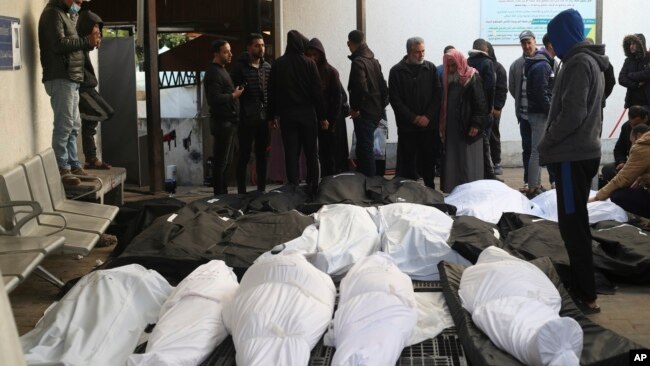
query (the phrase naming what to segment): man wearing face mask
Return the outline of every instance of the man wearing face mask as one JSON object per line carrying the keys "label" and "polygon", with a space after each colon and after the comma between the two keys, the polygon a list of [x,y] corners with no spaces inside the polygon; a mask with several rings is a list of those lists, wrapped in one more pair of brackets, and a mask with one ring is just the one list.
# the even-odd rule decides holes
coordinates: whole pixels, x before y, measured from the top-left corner
{"label": "man wearing face mask", "polygon": [[431,62],[425,60],[425,41],[419,37],[408,38],[406,45],[407,55],[397,64],[391,68],[389,75],[389,98],[395,114],[398,130],[398,163],[397,175],[405,178],[418,179],[418,167],[426,186],[435,188],[434,179],[434,165],[436,158],[437,147],[440,143],[437,137],[437,121],[440,105],[440,84],[436,66]]}
{"label": "man wearing face mask", "polygon": [[84,52],[98,47],[100,40],[100,34],[94,32],[84,37],[78,37],[74,22],[69,18],[68,13],[78,13],[80,7],[71,0],[50,0],[43,10],[39,20],[38,33],[40,52],[40,59],[43,70],[43,81],[46,91],[50,97],[54,116],[52,145],[57,161],[62,179],[63,185],[79,185],[80,179],[70,174],[79,175],[86,175],[78,159],[76,141],[81,122],[78,106],[79,102],[79,88],[84,79]]}

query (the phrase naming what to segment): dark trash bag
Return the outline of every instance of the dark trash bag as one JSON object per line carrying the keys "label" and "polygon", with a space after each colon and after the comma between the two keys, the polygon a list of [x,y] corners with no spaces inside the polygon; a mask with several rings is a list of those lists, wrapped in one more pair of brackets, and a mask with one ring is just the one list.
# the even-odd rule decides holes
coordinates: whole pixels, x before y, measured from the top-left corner
{"label": "dark trash bag", "polygon": [[306,187],[297,186],[292,184],[288,184],[263,194],[251,200],[248,205],[247,212],[286,212],[295,209],[297,209],[306,203],[310,197],[305,191]]}
{"label": "dark trash bag", "polygon": [[114,110],[98,92],[94,89],[81,90],[79,94],[79,110],[82,121],[83,120],[100,122],[108,120],[114,115]]}
{"label": "dark trash bag", "polygon": [[496,225],[484,221],[472,216],[458,216],[453,218],[453,224],[448,242],[449,246],[472,263],[476,263],[481,252],[489,246],[495,246],[503,248],[503,243],[501,239],[496,237],[499,233]]}
{"label": "dark trash bag", "polygon": [[602,221],[591,227],[592,239],[597,243],[593,247],[594,259],[600,269],[608,275],[626,282],[638,284],[650,284],[650,233],[631,225],[613,221]]}
{"label": "dark trash bag", "polygon": [[232,218],[234,219],[243,215],[248,208],[249,203],[261,194],[258,192],[253,192],[246,194],[225,194],[199,199],[188,204],[187,207],[195,212],[204,211],[210,211],[226,217]]}
{"label": "dark trash bag", "polygon": [[[558,275],[553,266],[552,262],[547,258],[540,258],[530,262],[542,270],[559,290],[562,300],[562,305],[559,316],[573,318],[578,322],[583,330],[583,348],[580,360],[580,365],[597,365],[601,366],[618,365],[627,365],[629,350],[643,348],[630,340],[619,335],[592,322],[578,309],[562,284]],[[438,266],[440,273],[444,296],[454,322],[466,356],[473,366],[483,366],[492,365],[496,366],[521,365],[519,361],[509,354],[497,348],[483,332],[473,323],[470,313],[463,308],[458,292],[463,271],[468,267],[460,265],[441,262]]]}
{"label": "dark trash bag", "polygon": [[414,180],[398,177],[388,180],[382,177],[369,177],[366,182],[366,194],[375,204],[410,203],[420,204],[434,207],[448,214],[452,215],[456,215],[456,207],[451,205],[445,204],[443,194]]}
{"label": "dark trash bag", "polygon": [[299,210],[306,214],[311,214],[318,211],[323,205],[332,204],[349,204],[366,207],[372,205],[372,200],[366,194],[366,175],[356,172],[347,172],[339,174],[324,177],[321,181],[318,187],[317,193],[312,201],[304,204]]}

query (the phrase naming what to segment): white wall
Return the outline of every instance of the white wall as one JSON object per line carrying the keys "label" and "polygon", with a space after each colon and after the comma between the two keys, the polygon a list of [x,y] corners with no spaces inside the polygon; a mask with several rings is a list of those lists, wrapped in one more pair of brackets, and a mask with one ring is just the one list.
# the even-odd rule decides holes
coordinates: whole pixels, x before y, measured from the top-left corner
{"label": "white wall", "polygon": [[[426,43],[426,58],[436,64],[440,64],[443,48],[449,44],[466,53],[471,47],[473,40],[480,37],[480,0],[433,1],[429,0],[366,0],[367,42],[382,65],[386,79],[391,67],[405,55],[405,42],[411,36],[422,36]],[[309,37],[317,37],[322,40],[328,54],[328,59],[341,73],[342,82],[346,85],[349,72],[348,50],[345,44],[348,32],[356,27],[356,2],[352,0],[321,1],[317,0],[282,0],[277,2],[282,6],[282,25],[283,33],[291,29],[298,29]],[[603,43],[608,45],[607,52],[615,69],[616,78],[624,61],[621,41],[626,34],[640,32],[650,35],[647,23],[647,0],[603,0]],[[520,163],[520,142],[519,129],[514,113],[514,100],[509,96],[501,120],[501,131],[503,143],[504,164],[508,165]],[[618,84],[608,100],[604,115],[603,138],[607,138],[623,110],[625,90]],[[522,54],[520,47],[516,46],[495,46],[495,52],[499,61],[508,70],[511,63]],[[393,112],[389,109],[390,141],[395,142],[397,138]],[[613,141],[603,141],[604,160],[610,159]],[[537,39],[540,45],[543,34],[538,34]],[[287,35],[282,35],[283,46]],[[618,136],[618,129],[613,137]]]}
{"label": "white wall", "polygon": [[43,0],[31,0],[27,1],[0,1],[0,15],[19,18],[22,26],[22,69],[13,71],[5,70],[0,71],[0,140],[0,172],[6,171],[21,161],[26,159],[43,150],[51,145],[52,121],[52,114],[48,97],[41,82],[42,72],[39,59],[37,27],[40,14],[47,1]]}

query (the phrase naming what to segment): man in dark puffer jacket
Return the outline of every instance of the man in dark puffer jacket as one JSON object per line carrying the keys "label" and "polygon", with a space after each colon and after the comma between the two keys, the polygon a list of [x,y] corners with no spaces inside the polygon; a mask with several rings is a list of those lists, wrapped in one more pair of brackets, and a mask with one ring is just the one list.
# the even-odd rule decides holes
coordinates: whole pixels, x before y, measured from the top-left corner
{"label": "man in dark puffer jacket", "polygon": [[67,13],[77,13],[80,7],[71,0],[50,0],[44,9],[39,20],[38,32],[41,64],[43,69],[43,81],[46,91],[51,98],[54,115],[54,126],[52,140],[52,146],[56,157],[63,183],[67,185],[78,185],[81,180],[69,174],[85,175],[77,156],[76,138],[81,124],[78,107],[79,101],[79,88],[84,79],[84,50],[91,50],[99,45],[100,35],[98,31],[92,33],[86,37],[78,37],[74,22],[69,18]]}
{"label": "man in dark puffer jacket", "polygon": [[643,33],[625,36],[623,43],[623,48],[625,53],[626,59],[622,68],[619,74],[619,83],[627,89],[625,100],[625,108],[635,105],[645,106],[647,110],[650,106],[650,57],[646,50],[646,42]]}

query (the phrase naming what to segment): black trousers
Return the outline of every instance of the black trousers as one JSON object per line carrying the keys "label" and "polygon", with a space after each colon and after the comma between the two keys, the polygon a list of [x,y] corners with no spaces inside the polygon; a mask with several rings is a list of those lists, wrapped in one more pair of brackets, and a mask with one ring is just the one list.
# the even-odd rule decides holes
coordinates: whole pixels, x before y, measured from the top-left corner
{"label": "black trousers", "polygon": [[281,116],[280,121],[285,157],[285,168],[288,182],[295,185],[299,185],[299,158],[301,149],[304,151],[307,162],[307,183],[311,191],[315,192],[318,186],[319,178],[319,172],[317,146],[318,124],[314,109],[302,109],[292,111]]}
{"label": "black trousers", "polygon": [[320,164],[321,176],[323,177],[333,175],[337,173],[336,169],[337,139],[335,132],[332,128],[325,130],[318,128],[318,156]]}
{"label": "black trousers", "polygon": [[336,174],[343,172],[346,172],[350,170],[349,163],[349,149],[347,131],[347,123],[346,118],[342,116],[337,121],[335,127],[335,173]]}
{"label": "black trousers", "polygon": [[501,164],[501,145],[499,125],[500,125],[500,117],[493,120],[493,124],[491,130],[489,141],[490,148],[490,152],[493,164]]}
{"label": "black trousers", "polygon": [[558,223],[560,232],[568,254],[570,263],[571,283],[570,287],[576,296],[586,302],[592,302],[597,298],[595,285],[591,235],[587,207],[587,201],[589,196],[592,179],[597,172],[600,159],[595,159],[549,164],[550,169],[554,171],[556,179],[556,191],[558,207]]}
{"label": "black trousers", "polygon": [[376,168],[374,152],[374,134],[375,130],[379,124],[379,120],[374,120],[362,118],[353,118],[355,136],[356,138],[356,154],[358,166],[356,170],[369,177],[376,176]]}
{"label": "black trousers", "polygon": [[396,173],[398,176],[410,179],[418,179],[418,174],[422,177],[426,186],[431,188],[435,188],[434,177],[435,179],[435,171],[436,153],[437,149],[435,141],[435,135],[438,129],[426,129],[428,130],[408,131],[399,131],[398,140],[398,150],[399,162],[398,169]]}
{"label": "black trousers", "polygon": [[235,139],[237,132],[237,124],[229,121],[221,121],[217,122],[212,120],[213,125],[212,128],[214,140],[213,149],[214,164],[213,179],[212,183],[214,195],[224,194],[228,194],[227,185],[227,171],[231,162],[234,150]]}
{"label": "black trousers", "polygon": [[94,137],[96,135],[96,131],[99,121],[82,120],[82,126],[81,131],[83,151],[86,162],[94,162],[97,158],[97,150],[96,143]]}
{"label": "black trousers", "polygon": [[610,197],[611,201],[623,208],[624,210],[645,218],[650,218],[650,191],[644,188],[622,188],[612,192]]}
{"label": "black trousers", "polygon": [[609,163],[604,165],[601,171],[604,182],[608,182],[615,177],[617,173],[616,168],[617,163]]}
{"label": "black trousers", "polygon": [[239,153],[236,176],[237,180],[238,193],[242,194],[246,193],[247,182],[246,177],[247,167],[250,159],[251,151],[254,147],[258,191],[264,191],[266,186],[267,168],[267,154],[266,152],[270,142],[270,135],[268,126],[266,121],[263,121],[258,118],[253,120],[242,120],[239,125],[238,131]]}

